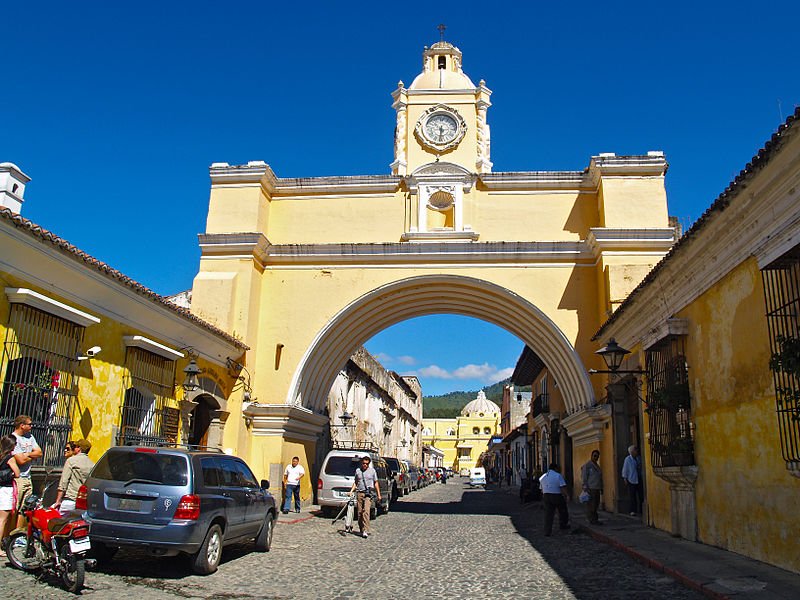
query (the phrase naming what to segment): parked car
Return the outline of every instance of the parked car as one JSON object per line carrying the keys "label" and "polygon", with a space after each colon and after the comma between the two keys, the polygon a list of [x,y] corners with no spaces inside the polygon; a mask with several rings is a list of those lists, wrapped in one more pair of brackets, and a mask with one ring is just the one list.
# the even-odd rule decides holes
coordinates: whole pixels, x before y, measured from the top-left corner
{"label": "parked car", "polygon": [[168,556],[185,553],[191,556],[193,572],[200,574],[214,573],[219,565],[223,546],[253,540],[258,551],[270,551],[277,503],[268,490],[270,482],[263,480],[259,483],[246,463],[240,458],[221,453],[193,451],[175,448],[131,447],[111,447],[97,462],[76,498],[76,508],[85,510],[84,516],[89,523],[92,548],[99,560],[110,560],[120,547],[144,547],[152,556]]}
{"label": "parked car", "polygon": [[481,467],[475,467],[470,469],[470,476],[469,485],[472,487],[481,487],[485,488],[486,484],[485,469]]}
{"label": "parked car", "polygon": [[409,461],[404,460],[405,465],[406,463],[410,485],[411,491],[420,489],[420,479],[419,468],[415,465]]}
{"label": "parked car", "polygon": [[390,457],[382,457],[386,462],[389,468],[391,476],[393,480],[392,493],[392,499],[395,500],[411,492],[411,485],[408,473],[407,465],[402,461],[396,458]]}
{"label": "parked car", "polygon": [[342,508],[346,503],[355,478],[355,472],[359,465],[360,458],[365,455],[369,456],[376,471],[381,492],[382,500],[379,506],[373,506],[371,512],[373,517],[377,516],[378,512],[388,513],[390,508],[392,483],[388,465],[377,453],[363,450],[335,449],[328,452],[323,462],[318,481],[317,490],[317,501],[325,515],[332,516]]}

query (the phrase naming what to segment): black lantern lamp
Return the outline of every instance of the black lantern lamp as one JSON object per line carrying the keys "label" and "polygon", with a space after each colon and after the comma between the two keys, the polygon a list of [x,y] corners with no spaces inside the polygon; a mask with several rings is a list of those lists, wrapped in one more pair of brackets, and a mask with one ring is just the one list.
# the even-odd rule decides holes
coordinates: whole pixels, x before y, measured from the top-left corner
{"label": "black lantern lamp", "polygon": [[353,416],[346,411],[338,418],[342,421],[342,426],[344,427],[348,427],[350,422],[353,418]]}
{"label": "black lantern lamp", "polygon": [[613,373],[618,371],[626,355],[630,354],[630,351],[618,345],[615,339],[611,338],[606,346],[595,352],[603,358],[609,370]]}
{"label": "black lantern lamp", "polygon": [[200,387],[199,383],[198,376],[202,371],[198,366],[195,359],[193,357],[187,366],[183,370],[185,377],[182,387],[187,392],[191,392],[195,391]]}

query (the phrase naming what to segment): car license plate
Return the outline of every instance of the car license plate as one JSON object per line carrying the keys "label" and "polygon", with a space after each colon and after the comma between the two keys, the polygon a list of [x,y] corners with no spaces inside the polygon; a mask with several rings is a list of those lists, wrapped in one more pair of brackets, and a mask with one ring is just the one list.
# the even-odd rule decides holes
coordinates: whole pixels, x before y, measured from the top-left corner
{"label": "car license plate", "polygon": [[122,498],[119,501],[118,508],[121,510],[132,511],[136,511],[140,510],[141,502],[142,501],[138,499]]}
{"label": "car license plate", "polygon": [[343,498],[349,497],[349,493],[348,492],[338,491],[339,490],[335,491],[335,495],[338,497]]}
{"label": "car license plate", "polygon": [[90,537],[83,538],[70,540],[69,544],[71,549],[72,553],[80,553],[88,551],[91,547]]}

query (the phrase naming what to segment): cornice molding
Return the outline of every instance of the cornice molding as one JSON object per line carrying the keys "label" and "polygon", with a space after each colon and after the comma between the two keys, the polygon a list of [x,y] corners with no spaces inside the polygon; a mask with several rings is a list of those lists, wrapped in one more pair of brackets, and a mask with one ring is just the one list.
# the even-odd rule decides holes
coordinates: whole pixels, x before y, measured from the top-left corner
{"label": "cornice molding", "polygon": [[449,243],[458,242],[473,242],[479,240],[479,233],[470,230],[460,231],[449,231],[409,232],[402,233],[401,240],[405,242],[445,242]]}
{"label": "cornice molding", "polygon": [[[684,239],[661,263],[655,276],[632,297],[617,318],[601,327],[597,334],[605,338],[614,337],[621,343],[635,345],[644,339],[663,322],[690,304],[750,257],[760,258],[759,267],[765,266],[766,262],[794,240],[800,238],[800,207],[797,190],[800,184],[800,155],[798,155],[778,173],[786,179],[778,182],[772,169],[765,169],[757,173],[744,189],[697,234]],[[635,306],[650,307],[646,310],[631,310]]]}
{"label": "cornice molding", "polygon": [[314,413],[305,408],[292,405],[274,405],[253,403],[242,409],[242,414],[252,422],[252,435],[256,437],[281,437],[285,439],[304,441],[317,441],[320,434],[329,421],[327,416]]}
{"label": "cornice molding", "polygon": [[675,242],[675,228],[631,228],[627,229],[617,228],[598,228],[590,228],[586,241],[596,257],[605,252],[634,249],[652,252],[656,251],[666,254]]}
{"label": "cornice molding", "polygon": [[575,446],[581,446],[596,443],[603,440],[606,423],[610,421],[612,414],[612,408],[610,404],[600,404],[590,407],[583,408],[577,412],[564,417],[561,421],[561,425],[565,428],[572,441]]}
{"label": "cornice molding", "polygon": [[59,317],[82,327],[86,327],[100,323],[100,319],[85,312],[79,310],[32,290],[25,288],[6,288],[5,293],[10,303],[23,304],[39,310],[46,313]]}
{"label": "cornice molding", "polygon": [[202,256],[237,256],[248,255],[253,257],[262,265],[267,262],[269,249],[271,245],[268,239],[261,233],[224,233],[222,234],[198,234],[199,243]]}
{"label": "cornice molding", "polygon": [[131,336],[123,336],[123,342],[126,347],[137,347],[158,355],[173,361],[185,357],[183,353],[168,347],[144,336],[136,335]]}

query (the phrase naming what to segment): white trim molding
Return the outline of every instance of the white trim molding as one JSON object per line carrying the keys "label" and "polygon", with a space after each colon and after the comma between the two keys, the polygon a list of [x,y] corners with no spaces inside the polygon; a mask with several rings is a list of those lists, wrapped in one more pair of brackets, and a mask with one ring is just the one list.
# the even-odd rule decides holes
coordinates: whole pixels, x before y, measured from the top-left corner
{"label": "white trim molding", "polygon": [[74,308],[27,288],[6,288],[5,291],[10,303],[23,304],[64,319],[83,327],[101,323],[100,319],[89,314]]}
{"label": "white trim molding", "polygon": [[599,404],[591,407],[584,408],[575,413],[568,415],[561,420],[561,424],[566,430],[574,445],[581,446],[598,442],[604,439],[604,431],[607,423],[609,423],[612,415],[612,408],[610,404]]}
{"label": "white trim molding", "polygon": [[677,335],[688,335],[689,323],[688,319],[678,318],[668,318],[660,324],[655,327],[642,338],[641,343],[643,350],[647,350],[660,341],[670,336]]}
{"label": "white trim molding", "polygon": [[179,352],[143,336],[135,335],[131,336],[123,336],[123,342],[126,347],[138,347],[146,350],[170,360],[174,361],[185,356],[183,353]]}
{"label": "white trim molding", "polygon": [[314,413],[306,408],[294,405],[273,405],[252,403],[243,410],[243,416],[252,423],[252,435],[258,437],[278,436],[287,439],[303,441],[318,441],[318,436],[329,423],[329,418],[324,415]]}

